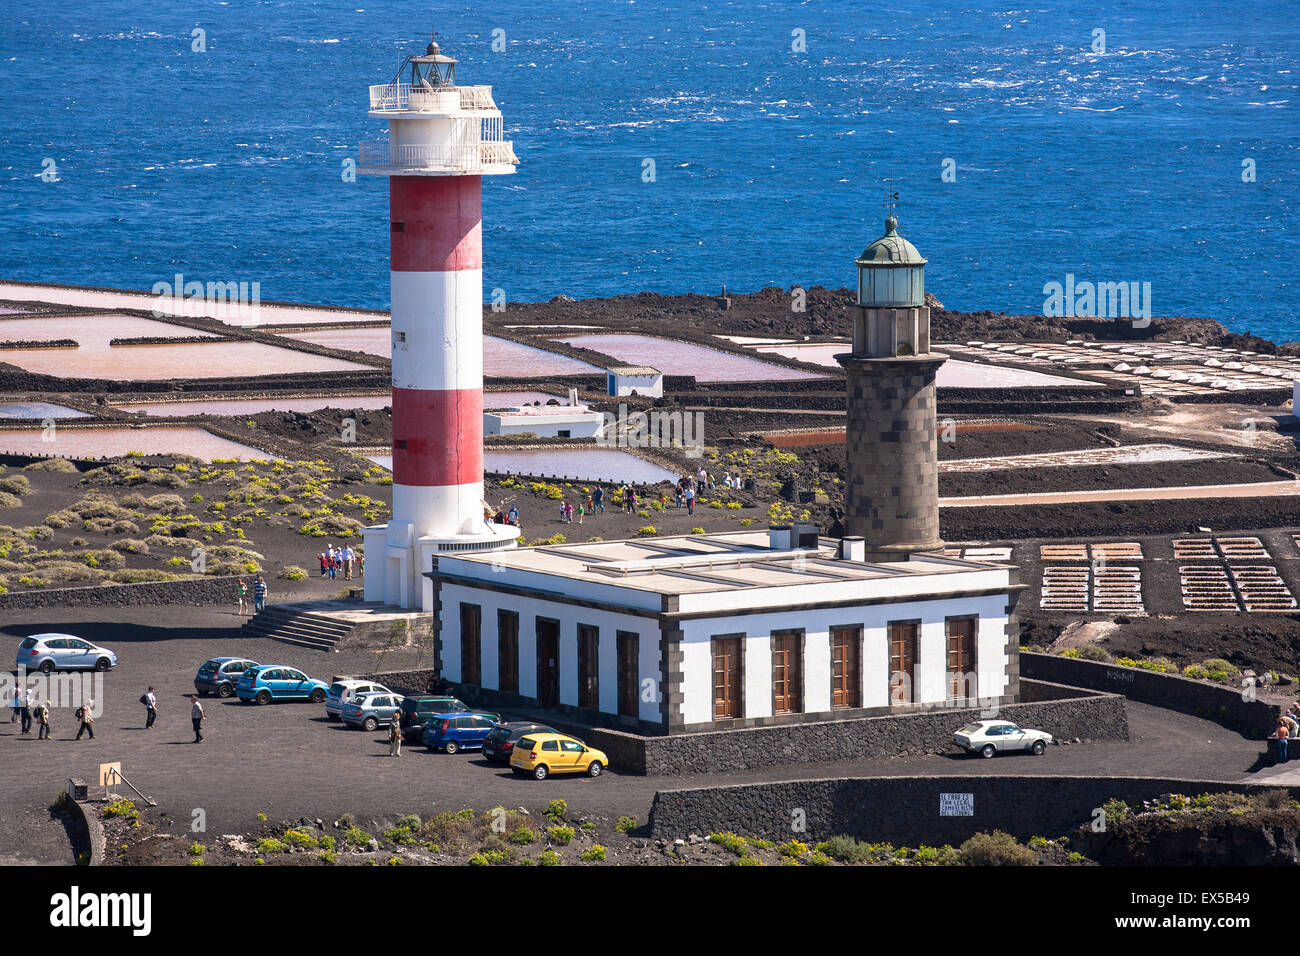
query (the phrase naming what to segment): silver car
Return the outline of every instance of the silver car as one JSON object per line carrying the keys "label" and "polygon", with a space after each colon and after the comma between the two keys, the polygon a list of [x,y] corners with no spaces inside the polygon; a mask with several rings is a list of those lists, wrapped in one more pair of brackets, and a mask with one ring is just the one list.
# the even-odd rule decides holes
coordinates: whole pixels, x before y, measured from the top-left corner
{"label": "silver car", "polygon": [[356,679],[348,679],[334,682],[330,687],[327,693],[325,705],[327,717],[337,720],[341,715],[344,708],[351,698],[360,695],[372,693],[393,693],[390,689],[379,683]]}
{"label": "silver car", "polygon": [[393,714],[399,711],[404,697],[391,692],[373,693],[352,696],[342,710],[342,720],[349,726],[373,732],[383,724],[390,723]]}
{"label": "silver car", "polygon": [[57,670],[91,669],[103,672],[117,665],[118,659],[114,652],[72,635],[59,633],[44,633],[30,636],[21,641],[16,658],[16,667],[30,671],[39,670],[47,674]]}

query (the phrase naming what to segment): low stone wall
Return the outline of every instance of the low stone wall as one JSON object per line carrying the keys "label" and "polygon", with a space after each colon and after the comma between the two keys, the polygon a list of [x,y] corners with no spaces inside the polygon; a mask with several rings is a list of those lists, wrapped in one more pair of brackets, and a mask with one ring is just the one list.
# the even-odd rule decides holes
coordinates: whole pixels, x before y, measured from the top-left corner
{"label": "low stone wall", "polygon": [[975,708],[943,709],[910,714],[650,737],[604,728],[585,728],[577,732],[593,746],[606,751],[612,766],[623,772],[651,775],[677,775],[754,769],[768,766],[952,752],[952,733],[968,721],[992,716],[1007,719],[1071,740],[1128,740],[1129,730],[1122,696],[1082,692],[1039,683],[1028,690],[1033,702],[1002,706],[992,713]]}
{"label": "low stone wall", "polygon": [[[798,839],[809,844],[840,833],[873,842],[885,841],[898,845],[958,845],[977,832],[999,829],[1025,841],[1035,835],[1052,838],[1092,822],[1098,809],[1114,797],[1134,805],[1170,792],[1191,796],[1229,791],[1252,793],[1271,788],[1259,785],[1167,778],[966,775],[962,776],[848,778],[657,791],[648,823],[653,836],[667,839],[729,831],[776,840]],[[941,815],[941,803],[965,803],[971,815]]]}
{"label": "low stone wall", "polygon": [[1021,676],[1105,692],[1122,694],[1129,699],[1211,720],[1253,739],[1263,739],[1273,732],[1279,712],[1278,706],[1255,700],[1243,700],[1242,688],[1212,684],[1179,676],[1049,654],[1020,652]]}
{"label": "low stone wall", "polygon": [[126,607],[156,605],[193,605],[234,604],[236,576],[212,576],[173,581],[30,590],[0,595],[0,610],[38,609],[76,607]]}
{"label": "low stone wall", "polygon": [[385,671],[366,674],[334,675],[332,682],[347,679],[357,679],[377,682],[405,696],[410,696],[426,694],[437,673],[431,666],[430,668],[395,671]]}

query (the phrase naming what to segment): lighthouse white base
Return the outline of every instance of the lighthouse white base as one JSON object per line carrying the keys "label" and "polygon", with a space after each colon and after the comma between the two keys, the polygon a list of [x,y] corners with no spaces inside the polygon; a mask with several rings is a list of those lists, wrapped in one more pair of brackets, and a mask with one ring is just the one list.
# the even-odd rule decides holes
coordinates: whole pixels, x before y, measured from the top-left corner
{"label": "lighthouse white base", "polygon": [[399,525],[391,523],[366,527],[362,532],[365,556],[364,595],[366,601],[378,601],[392,606],[434,611],[432,583],[424,574],[432,569],[432,560],[435,555],[446,552],[461,553],[511,549],[517,545],[518,527],[483,522],[478,528],[459,534],[416,536],[412,524]]}

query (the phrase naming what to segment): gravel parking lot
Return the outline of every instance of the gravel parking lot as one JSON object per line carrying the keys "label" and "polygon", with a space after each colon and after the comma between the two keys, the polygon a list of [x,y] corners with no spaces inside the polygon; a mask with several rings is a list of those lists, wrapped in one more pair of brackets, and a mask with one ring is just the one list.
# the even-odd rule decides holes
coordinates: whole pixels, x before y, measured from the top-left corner
{"label": "gravel parking lot", "polygon": [[[146,818],[180,833],[188,830],[193,809],[206,811],[208,835],[245,831],[255,826],[258,812],[273,820],[334,819],[346,812],[361,820],[501,805],[539,811],[551,799],[566,799],[573,813],[612,818],[627,814],[645,822],[657,789],[818,777],[944,773],[1151,775],[1236,780],[1251,770],[1264,746],[1205,721],[1141,705],[1129,704],[1133,741],[1052,748],[1044,758],[1009,756],[990,761],[954,755],[799,765],[725,774],[656,778],[620,774],[616,766],[598,779],[556,777],[540,783],[488,763],[476,753],[449,756],[407,746],[401,759],[389,759],[385,734],[352,730],[325,718],[323,705],[280,703],[264,707],[206,697],[205,742],[193,745],[187,696],[198,664],[212,655],[244,655],[266,663],[285,663],[325,680],[338,673],[417,666],[413,652],[389,652],[381,663],[376,652],[322,653],[266,640],[238,638],[239,619],[223,609],[173,608],[169,609],[71,609],[54,617],[48,611],[15,613],[0,626],[0,662],[10,667],[20,636],[41,631],[68,631],[117,650],[122,664],[104,677],[103,712],[95,724],[96,740],[73,741],[76,726],[70,709],[58,714],[51,742],[17,735],[17,726],[0,717],[0,766],[7,768],[0,783],[0,863],[67,863],[72,860],[66,835],[45,809],[72,776],[94,783],[101,762],[122,761],[124,775],[160,804]],[[145,713],[138,700],[148,684],[155,686],[161,712],[153,730],[143,730]],[[169,626],[139,626],[141,614],[170,619]]]}

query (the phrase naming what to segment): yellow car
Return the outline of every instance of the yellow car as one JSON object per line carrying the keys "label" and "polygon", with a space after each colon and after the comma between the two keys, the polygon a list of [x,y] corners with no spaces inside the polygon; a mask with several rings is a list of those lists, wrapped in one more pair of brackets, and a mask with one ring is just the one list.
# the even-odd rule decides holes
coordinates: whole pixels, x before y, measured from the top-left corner
{"label": "yellow car", "polygon": [[587,746],[575,738],[562,734],[552,733],[530,733],[519,739],[512,750],[510,765],[515,774],[531,774],[536,780],[543,780],[552,773],[577,773],[584,772],[593,777],[598,777],[609,763],[604,752]]}

